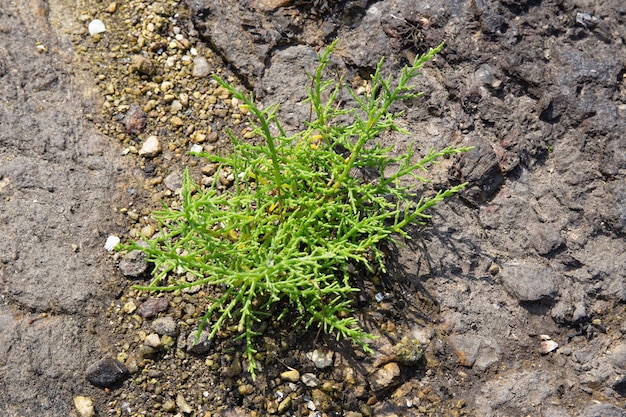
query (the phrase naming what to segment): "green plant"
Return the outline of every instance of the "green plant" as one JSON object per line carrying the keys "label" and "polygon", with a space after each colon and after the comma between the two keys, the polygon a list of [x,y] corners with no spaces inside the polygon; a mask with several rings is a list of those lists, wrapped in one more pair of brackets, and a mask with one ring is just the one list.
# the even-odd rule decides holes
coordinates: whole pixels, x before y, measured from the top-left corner
{"label": "green plant", "polygon": [[[424,181],[417,173],[442,157],[469,149],[450,147],[429,153],[416,163],[412,146],[403,156],[391,157],[391,148],[384,148],[374,141],[383,132],[391,130],[402,131],[394,122],[400,113],[391,112],[392,103],[420,96],[408,83],[417,75],[420,68],[440,50],[441,46],[416,59],[411,66],[404,67],[396,84],[381,75],[382,59],[371,79],[371,93],[361,96],[350,90],[356,108],[343,108],[337,100],[343,83],[321,78],[334,44],[319,56],[320,63],[311,80],[308,97],[314,117],[301,132],[289,137],[276,118],[278,105],[262,110],[255,105],[253,98],[238,91],[216,76],[216,81],[231,92],[249,110],[256,134],[263,140],[258,145],[240,141],[231,134],[235,150],[228,155],[197,154],[219,165],[212,186],[204,188],[194,183],[188,172],[184,171],[181,208],[167,208],[152,214],[160,226],[160,233],[141,244],[133,243],[123,248],[142,250],[154,265],[154,278],[149,285],[135,287],[146,291],[173,291],[199,285],[210,287],[215,296],[201,321],[198,335],[208,324],[211,338],[229,322],[237,325],[238,337],[245,340],[245,354],[253,377],[255,369],[253,338],[259,334],[257,323],[270,315],[279,320],[294,307],[305,326],[321,326],[324,331],[348,338],[367,351],[371,335],[364,332],[350,312],[351,297],[357,290],[348,271],[350,264],[362,264],[371,270],[373,261],[385,267],[378,243],[394,234],[407,238],[404,227],[429,217],[424,211],[463,188],[465,183],[420,199],[399,181],[408,175]],[[374,171],[376,175],[369,181],[352,175],[358,170]],[[234,180],[229,188],[220,190],[219,181],[227,172]]]}

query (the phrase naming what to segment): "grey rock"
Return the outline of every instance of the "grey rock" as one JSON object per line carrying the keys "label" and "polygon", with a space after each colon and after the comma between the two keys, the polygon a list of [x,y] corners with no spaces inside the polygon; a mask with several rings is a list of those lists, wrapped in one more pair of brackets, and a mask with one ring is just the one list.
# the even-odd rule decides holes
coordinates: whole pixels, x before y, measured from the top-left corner
{"label": "grey rock", "polygon": [[559,384],[555,382],[547,371],[530,372],[526,370],[521,372],[513,372],[489,381],[482,387],[481,392],[476,399],[477,409],[475,415],[490,416],[500,415],[500,412],[493,412],[504,405],[507,410],[507,415],[527,415],[531,414],[544,404],[546,399],[557,391]]}
{"label": "grey rock", "polygon": [[482,203],[489,200],[497,193],[504,182],[504,177],[501,170],[498,157],[489,141],[477,135],[473,135],[464,139],[463,146],[472,146],[474,149],[457,157],[455,163],[453,170],[453,175],[460,181],[469,183],[467,188],[463,192],[474,201],[478,203]]}
{"label": "grey rock", "polygon": [[147,255],[143,252],[139,250],[133,250],[124,256],[119,265],[120,270],[124,276],[134,278],[138,278],[145,274],[148,268]]}
{"label": "grey rock", "polygon": [[615,347],[609,355],[609,359],[612,364],[617,367],[621,369],[626,370],[626,343],[621,343]]}
{"label": "grey rock", "polygon": [[493,345],[483,342],[480,349],[479,354],[474,363],[473,369],[480,372],[484,371],[491,367],[495,364],[498,363],[502,355],[501,348],[493,343]]}
{"label": "grey rock", "polygon": [[591,392],[599,388],[605,383],[609,382],[612,375],[614,375],[613,370],[609,363],[602,359],[600,360],[596,360],[592,362],[593,368],[581,375],[579,380],[584,389]]}
{"label": "grey rock", "polygon": [[260,15],[243,8],[233,7],[233,3],[229,0],[196,0],[187,2],[195,15],[194,23],[203,38],[208,39],[212,45],[244,80],[249,86],[253,86],[258,78],[262,76],[269,52],[276,44],[276,38],[280,38],[280,33],[269,27],[264,29],[263,20]]}
{"label": "grey rock", "polygon": [[[283,106],[280,113],[281,117],[289,127],[299,127],[303,120],[307,120],[309,116],[309,106],[302,103],[306,98],[306,91],[299,87],[311,83],[306,73],[312,73],[319,63],[315,49],[305,45],[299,45],[286,48],[275,53],[271,64],[265,71],[266,76],[256,86],[265,103],[292,103],[288,106]],[[280,76],[288,72],[292,75],[286,80]]]}
{"label": "grey rock", "polygon": [[569,281],[571,282],[564,283],[559,299],[550,311],[551,316],[556,322],[563,323],[582,322],[588,315],[588,307],[585,298],[584,292],[577,283]]}
{"label": "grey rock", "polygon": [[564,239],[559,229],[556,225],[546,224],[537,230],[532,239],[532,244],[537,253],[541,255],[546,255],[560,247],[564,243]]}
{"label": "grey rock", "polygon": [[181,173],[177,172],[173,172],[168,175],[164,178],[164,183],[168,189],[175,192],[181,189],[182,187],[182,180],[183,178]]}
{"label": "grey rock", "polygon": [[91,384],[104,388],[110,387],[124,380],[129,374],[127,369],[124,364],[123,364],[110,355],[106,355],[105,357],[99,360],[88,367],[86,372],[87,378]]}
{"label": "grey rock", "polygon": [[571,417],[571,416],[567,411],[567,410],[561,407],[552,405],[549,405],[543,409],[542,412],[541,416],[544,417]]}
{"label": "grey rock", "polygon": [[604,403],[590,405],[575,416],[578,417],[625,417],[626,413],[624,409],[616,407],[615,405]]}
{"label": "grey rock", "polygon": [[548,300],[552,300],[558,295],[560,285],[562,281],[559,275],[550,268],[521,262],[519,263],[506,263],[502,265],[501,272],[501,277],[504,287],[509,294],[520,301],[528,302]]}
{"label": "grey rock", "polygon": [[457,357],[457,363],[462,366],[468,367],[472,367],[478,357],[479,351],[481,346],[481,342],[479,338],[475,336],[467,334],[461,335],[451,335],[448,339]]}
{"label": "grey rock", "polygon": [[209,338],[210,332],[206,329],[201,332],[200,336],[196,342],[197,330],[192,331],[187,338],[187,351],[194,354],[203,354],[209,352],[211,348],[212,342]]}
{"label": "grey rock", "polygon": [[177,327],[176,322],[173,318],[169,316],[164,316],[166,317],[161,317],[154,320],[151,325],[152,330],[156,333],[161,336],[166,335],[173,337],[177,336]]}
{"label": "grey rock", "polygon": [[481,28],[484,33],[492,35],[495,34],[499,34],[505,22],[504,16],[502,14],[501,8],[498,2],[486,0],[476,0],[475,3],[479,16],[480,16]]}

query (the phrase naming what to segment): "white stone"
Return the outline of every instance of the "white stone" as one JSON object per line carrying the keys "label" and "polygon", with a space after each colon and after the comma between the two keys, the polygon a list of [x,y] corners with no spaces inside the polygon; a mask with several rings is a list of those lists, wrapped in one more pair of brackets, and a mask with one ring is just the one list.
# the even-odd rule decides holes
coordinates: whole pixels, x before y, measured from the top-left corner
{"label": "white stone", "polygon": [[106,32],[106,28],[104,23],[100,20],[99,19],[95,19],[90,22],[88,26],[88,30],[91,36],[101,33]]}
{"label": "white stone", "polygon": [[329,367],[333,365],[333,359],[334,353],[329,350],[317,349],[313,351],[306,354],[307,358],[311,360],[315,365],[319,369],[323,369]]}
{"label": "white stone", "polygon": [[557,349],[559,345],[555,342],[551,340],[543,340],[540,345],[540,350],[541,354],[547,354]]}
{"label": "white stone", "polygon": [[107,239],[105,244],[104,247],[107,251],[112,251],[120,242],[120,238],[114,235],[110,235]]}
{"label": "white stone", "polygon": [[206,77],[210,72],[210,66],[208,62],[205,58],[201,56],[197,56],[194,60],[194,66],[192,75],[195,77]]}
{"label": "white stone", "polygon": [[140,150],[139,151],[139,155],[147,157],[153,157],[160,153],[162,148],[160,142],[156,136],[152,135],[147,138],[144,142]]}

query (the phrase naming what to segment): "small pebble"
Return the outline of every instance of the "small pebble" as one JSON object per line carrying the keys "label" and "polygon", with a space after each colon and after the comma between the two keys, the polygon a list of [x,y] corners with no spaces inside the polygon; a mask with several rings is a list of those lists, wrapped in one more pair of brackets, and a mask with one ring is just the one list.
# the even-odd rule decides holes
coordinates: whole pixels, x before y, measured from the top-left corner
{"label": "small pebble", "polygon": [[188,404],[182,393],[178,392],[176,399],[176,404],[181,412],[185,413],[186,414],[190,414],[193,412],[193,408]]}
{"label": "small pebble", "polygon": [[164,182],[165,186],[170,190],[175,192],[180,189],[182,188],[182,174],[179,174],[181,173],[175,171],[175,172],[170,173],[169,175],[165,177]]}
{"label": "small pebble", "polygon": [[122,308],[123,311],[127,314],[131,314],[136,310],[136,306],[133,300],[131,299],[126,302]]}
{"label": "small pebble", "polygon": [[258,0],[260,1],[254,2],[253,7],[261,11],[265,12],[269,12],[273,11],[278,8],[288,6],[291,2],[291,0]]}
{"label": "small pebble", "polygon": [[120,238],[116,236],[112,235],[109,235],[105,243],[104,248],[108,251],[112,251],[120,242]]}
{"label": "small pebble", "polygon": [[159,335],[164,336],[162,335],[167,335],[173,337],[177,336],[177,328],[175,320],[169,316],[159,318],[155,319],[151,326],[153,331]]}
{"label": "small pebble", "polygon": [[148,335],[147,335],[145,341],[144,339],[144,343],[148,346],[158,349],[162,347],[162,343],[158,334],[152,333]]}
{"label": "small pebble", "polygon": [[231,378],[235,377],[241,373],[243,369],[239,360],[234,360],[230,365],[225,368],[223,372],[226,377]]}
{"label": "small pebble", "polygon": [[134,104],[129,107],[124,118],[124,122],[127,133],[132,134],[137,134],[142,132],[145,128],[147,124],[147,115],[138,105]]}
{"label": "small pebble", "polygon": [[291,403],[292,401],[291,396],[289,396],[287,397],[279,403],[277,411],[281,414],[290,407],[291,407]]}
{"label": "small pebble", "polygon": [[159,139],[154,135],[150,135],[144,142],[140,150],[139,151],[139,155],[147,157],[153,157],[157,155],[161,152],[162,148]]}
{"label": "small pebble", "polygon": [[311,360],[315,364],[316,368],[321,369],[329,367],[333,365],[333,351],[328,350],[317,349],[313,351],[306,354],[307,358]]}
{"label": "small pebble", "polygon": [[[168,299],[162,298],[152,298],[145,301],[139,308],[138,313],[141,317],[146,318],[150,318],[155,317],[159,313],[164,311],[168,309],[169,303]],[[152,326],[154,331],[156,331],[154,322]],[[163,335],[167,333],[162,333],[156,332]],[[156,322],[158,319],[154,321]]]}
{"label": "small pebble", "polygon": [[295,382],[299,381],[300,377],[299,371],[295,370],[292,370],[286,371],[280,374],[280,378],[285,381],[291,382]]}
{"label": "small pebble", "polygon": [[95,19],[90,22],[88,26],[88,30],[91,36],[93,36],[97,34],[106,32],[106,28],[104,23],[100,20],[99,19]]}
{"label": "small pebble", "polygon": [[124,364],[115,359],[110,355],[106,355],[106,356],[88,367],[86,372],[89,382],[100,387],[109,387],[122,380],[128,376],[128,371]]}
{"label": "small pebble", "polygon": [[194,60],[194,66],[192,75],[195,77],[206,77],[210,72],[210,66],[208,62],[205,58],[201,56],[197,56]]}
{"label": "small pebble", "polygon": [[171,412],[175,410],[176,406],[175,402],[172,400],[167,400],[163,403],[162,408],[162,410],[167,412]]}
{"label": "small pebble", "polygon": [[319,381],[317,377],[314,374],[310,373],[306,373],[302,375],[301,379],[302,383],[308,387],[316,387],[319,385]]}
{"label": "small pebble", "polygon": [[398,364],[394,362],[391,362],[378,369],[375,373],[371,375],[369,379],[370,387],[375,391],[385,390],[384,389],[395,384],[401,373]]}
{"label": "small pebble", "polygon": [[156,69],[153,62],[149,59],[141,55],[134,55],[131,59],[131,70],[135,71],[142,75],[151,76],[155,75]]}
{"label": "small pebble", "polygon": [[140,230],[141,235],[142,235],[147,238],[151,238],[154,234],[156,231],[154,226],[150,224],[149,224],[145,226]]}
{"label": "small pebble", "polygon": [[203,354],[209,352],[211,348],[212,342],[208,337],[211,333],[207,330],[203,330],[197,342],[196,341],[197,330],[194,330],[188,335],[187,340],[187,351],[194,354]]}
{"label": "small pebble", "polygon": [[147,255],[143,252],[139,250],[133,250],[125,255],[120,262],[119,265],[120,270],[124,276],[133,278],[137,278],[142,276],[146,271],[148,267],[147,260]]}
{"label": "small pebble", "polygon": [[173,126],[176,127],[180,127],[184,125],[185,124],[183,120],[179,117],[177,116],[173,116],[170,120]]}
{"label": "small pebble", "polygon": [[540,353],[545,355],[557,349],[559,345],[555,342],[551,340],[543,340],[540,344]]}
{"label": "small pebble", "polygon": [[74,399],[74,404],[77,410],[81,417],[91,417],[95,415],[95,411],[92,400],[91,398],[82,396],[76,396]]}
{"label": "small pebble", "polygon": [[248,395],[254,392],[254,389],[252,385],[250,384],[239,385],[238,390],[239,394],[244,395]]}

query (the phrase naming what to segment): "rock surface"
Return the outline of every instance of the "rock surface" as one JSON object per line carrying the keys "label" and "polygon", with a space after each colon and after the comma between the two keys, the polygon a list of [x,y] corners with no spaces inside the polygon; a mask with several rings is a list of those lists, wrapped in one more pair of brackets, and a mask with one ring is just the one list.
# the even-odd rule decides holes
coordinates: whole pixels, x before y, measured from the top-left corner
{"label": "rock surface", "polygon": [[[72,49],[90,45],[85,54],[97,55],[97,42],[86,34],[91,15],[81,16],[63,0],[34,3],[20,0],[7,3],[0,16],[0,93],[0,195],[2,203],[0,271],[0,414],[70,416],[76,392],[93,399],[97,412],[128,415],[161,407],[166,412],[185,412],[203,405],[216,415],[249,415],[255,410],[356,415],[482,415],[622,416],[626,403],[624,352],[626,284],[626,231],[624,47],[626,38],[624,2],[437,1],[237,2],[221,0],[187,0],[190,10],[165,11],[170,4],[154,3],[149,22],[158,41],[133,40],[129,57],[108,48],[106,67],[124,66],[124,76],[140,77],[147,91],[116,89],[134,100],[151,90],[151,100],[132,112],[106,78],[104,65],[88,76],[105,86],[100,95],[76,68]],[[419,153],[453,144],[472,144],[476,150],[433,168],[433,190],[458,180],[471,183],[465,194],[438,207],[430,224],[403,247],[393,249],[388,275],[378,283],[365,282],[358,309],[385,341],[372,346],[390,350],[370,357],[329,337],[270,326],[259,354],[265,369],[252,391],[232,389],[247,381],[238,345],[222,334],[197,357],[186,353],[195,318],[207,305],[193,305],[188,293],[168,299],[168,313],[181,334],[173,353],[138,348],[136,330],[148,333],[162,310],[155,308],[142,317],[143,298],[128,295],[127,283],[121,285],[102,243],[111,232],[123,237],[128,230],[119,210],[149,184],[161,186],[154,201],[179,190],[184,152],[172,145],[176,138],[210,142],[218,152],[225,149],[218,129],[233,109],[220,103],[203,114],[215,118],[201,131],[187,130],[194,104],[194,92],[156,81],[171,69],[199,81],[212,73],[213,60],[195,60],[188,43],[196,30],[256,94],[262,104],[281,103],[287,129],[296,129],[309,112],[302,92],[321,46],[340,38],[330,71],[355,88],[364,88],[375,65],[386,55],[383,71],[395,71],[415,55],[445,40],[446,47],[415,82],[425,96],[401,104],[409,137],[390,134],[380,140],[400,152],[413,143]],[[84,380],[87,365],[124,342],[135,348],[126,361],[134,376],[108,395]],[[157,119],[166,125],[161,152],[141,162],[139,175],[124,160],[115,138],[134,151]],[[418,350],[391,351],[416,324],[435,329]],[[112,106],[116,125],[105,139],[89,126],[101,106]],[[318,378],[317,386],[279,380],[285,365]],[[103,40],[120,29],[115,17],[129,6],[121,3],[111,10]],[[559,349],[540,355],[540,335],[549,335]],[[117,319],[116,311],[123,315],[123,330],[113,336],[107,324]],[[175,51],[189,51],[187,66],[176,67]],[[126,216],[139,220],[145,216],[138,204]],[[196,92],[217,101],[230,98],[205,94],[208,88]],[[73,33],[81,42],[72,45],[64,36]],[[137,313],[122,309],[127,305],[139,306]],[[308,360],[304,352],[322,353]],[[384,294],[383,302],[375,302],[376,293]]]}
{"label": "rock surface", "polygon": [[[114,263],[109,260],[103,245],[109,233],[121,234],[122,218],[112,212],[112,207],[127,198],[116,181],[126,180],[132,168],[119,158],[121,149],[86,123],[87,114],[98,114],[98,102],[82,79],[73,72],[71,46],[66,39],[56,36],[49,20],[59,3],[19,1],[3,2],[0,17],[0,150],[0,235],[3,246],[0,259],[0,414],[7,416],[67,416],[75,413],[73,399],[77,392],[99,403],[102,393],[85,380],[85,371],[89,363],[104,354],[111,342],[101,315],[113,299],[119,280]],[[86,33],[88,21],[81,28]]]}

